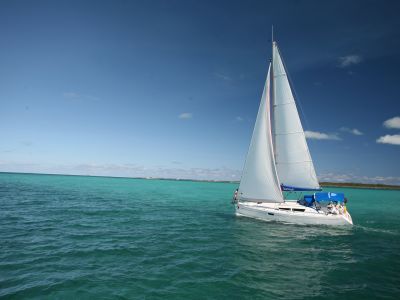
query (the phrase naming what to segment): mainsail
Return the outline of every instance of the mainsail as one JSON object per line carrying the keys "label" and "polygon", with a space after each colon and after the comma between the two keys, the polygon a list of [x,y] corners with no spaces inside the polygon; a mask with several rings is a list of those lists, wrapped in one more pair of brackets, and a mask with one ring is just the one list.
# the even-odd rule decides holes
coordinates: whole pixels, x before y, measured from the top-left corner
{"label": "mainsail", "polygon": [[250,201],[273,202],[284,202],[276,172],[272,140],[270,113],[270,75],[271,65],[270,65],[260,104],[254,129],[244,168],[239,188],[239,194],[240,200]]}
{"label": "mainsail", "polygon": [[273,85],[273,122],[276,168],[283,190],[316,190],[320,189],[319,184],[307,144],[305,136],[288,79],[276,42],[273,42],[273,63],[272,67]]}

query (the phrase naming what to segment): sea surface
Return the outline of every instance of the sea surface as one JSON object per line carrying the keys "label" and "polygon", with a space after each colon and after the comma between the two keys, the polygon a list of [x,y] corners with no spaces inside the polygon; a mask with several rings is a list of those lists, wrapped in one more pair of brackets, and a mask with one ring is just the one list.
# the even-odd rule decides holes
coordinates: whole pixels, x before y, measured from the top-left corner
{"label": "sea surface", "polygon": [[300,226],[266,222],[234,216],[230,198],[237,184],[96,177],[0,173],[0,298],[11,299],[323,299],[400,299],[400,191],[339,188],[329,188],[330,192],[343,190],[349,199],[348,207],[355,224],[352,228],[336,228],[321,226]]}

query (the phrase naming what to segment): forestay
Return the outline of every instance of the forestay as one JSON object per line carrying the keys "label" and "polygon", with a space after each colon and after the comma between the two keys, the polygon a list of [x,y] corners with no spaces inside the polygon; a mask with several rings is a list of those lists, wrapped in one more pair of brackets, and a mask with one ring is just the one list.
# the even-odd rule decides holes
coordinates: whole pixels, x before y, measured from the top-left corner
{"label": "forestay", "polygon": [[274,158],[272,139],[270,116],[270,72],[271,66],[269,66],[268,73],[261,100],[254,129],[244,168],[239,188],[239,196],[240,200],[270,202],[284,202],[277,177]]}
{"label": "forestay", "polygon": [[311,157],[309,151],[302,126],[288,79],[276,42],[273,42],[273,63],[272,67],[273,85],[273,103],[274,135],[276,168],[280,181],[283,186],[291,186],[291,188],[302,188],[308,190],[320,188]]}

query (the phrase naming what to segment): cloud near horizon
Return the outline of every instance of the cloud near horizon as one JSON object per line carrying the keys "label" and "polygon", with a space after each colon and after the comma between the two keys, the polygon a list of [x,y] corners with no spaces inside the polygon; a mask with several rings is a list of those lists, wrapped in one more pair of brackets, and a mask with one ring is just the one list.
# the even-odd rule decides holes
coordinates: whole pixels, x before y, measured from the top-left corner
{"label": "cloud near horizon", "polygon": [[400,129],[400,117],[398,116],[391,118],[385,121],[384,120],[383,126],[389,129]]}
{"label": "cloud near horizon", "polygon": [[361,63],[363,60],[363,58],[359,55],[349,55],[341,57],[338,58],[339,66],[340,68],[344,68]]}
{"label": "cloud near horizon", "polygon": [[379,184],[387,184],[400,185],[400,177],[390,176],[373,176],[357,175],[352,173],[342,174],[329,172],[327,173],[323,173],[318,176],[319,182],[325,182],[356,183]]}
{"label": "cloud near horizon", "polygon": [[[224,167],[214,168],[206,168],[190,167],[186,168],[172,167],[146,167],[142,165],[134,164],[100,164],[88,163],[69,165],[60,165],[19,163],[0,161],[0,172],[11,172],[53,174],[74,175],[103,176],[138,178],[162,178],[181,179],[234,181],[239,181],[241,177],[241,171]],[[369,183],[394,184],[400,185],[400,177],[390,176],[367,176],[354,174],[350,172],[341,174],[332,172],[323,173],[318,176],[319,181],[338,182]]]}
{"label": "cloud near horizon", "polygon": [[305,131],[305,135],[307,139],[326,140],[341,140],[341,138],[336,135],[338,134],[331,133],[331,134],[314,131]]}
{"label": "cloud near horizon", "polygon": [[190,167],[184,168],[180,167],[152,166],[150,167],[137,164],[107,164],[87,163],[67,165],[45,164],[40,164],[20,163],[0,161],[0,172],[14,172],[31,173],[54,174],[79,175],[98,176],[126,177],[135,178],[160,178],[183,179],[208,180],[225,180],[236,181],[240,180],[241,171],[223,167],[210,168]]}

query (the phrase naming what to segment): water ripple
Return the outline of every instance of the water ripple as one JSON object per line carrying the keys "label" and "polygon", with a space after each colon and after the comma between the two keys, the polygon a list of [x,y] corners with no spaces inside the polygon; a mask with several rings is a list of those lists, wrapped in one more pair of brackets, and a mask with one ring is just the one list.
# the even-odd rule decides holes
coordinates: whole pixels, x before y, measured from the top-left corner
{"label": "water ripple", "polygon": [[228,184],[62,176],[0,174],[0,296],[22,299],[63,298],[118,299],[283,299],[336,298],[399,298],[400,256],[398,194],[381,192],[379,210],[383,204],[393,208],[385,214],[374,214],[373,202],[364,207],[363,201],[369,201],[368,191],[351,190],[351,209],[356,225],[352,228],[336,228],[320,226],[297,226],[235,217],[229,202],[234,185]]}

